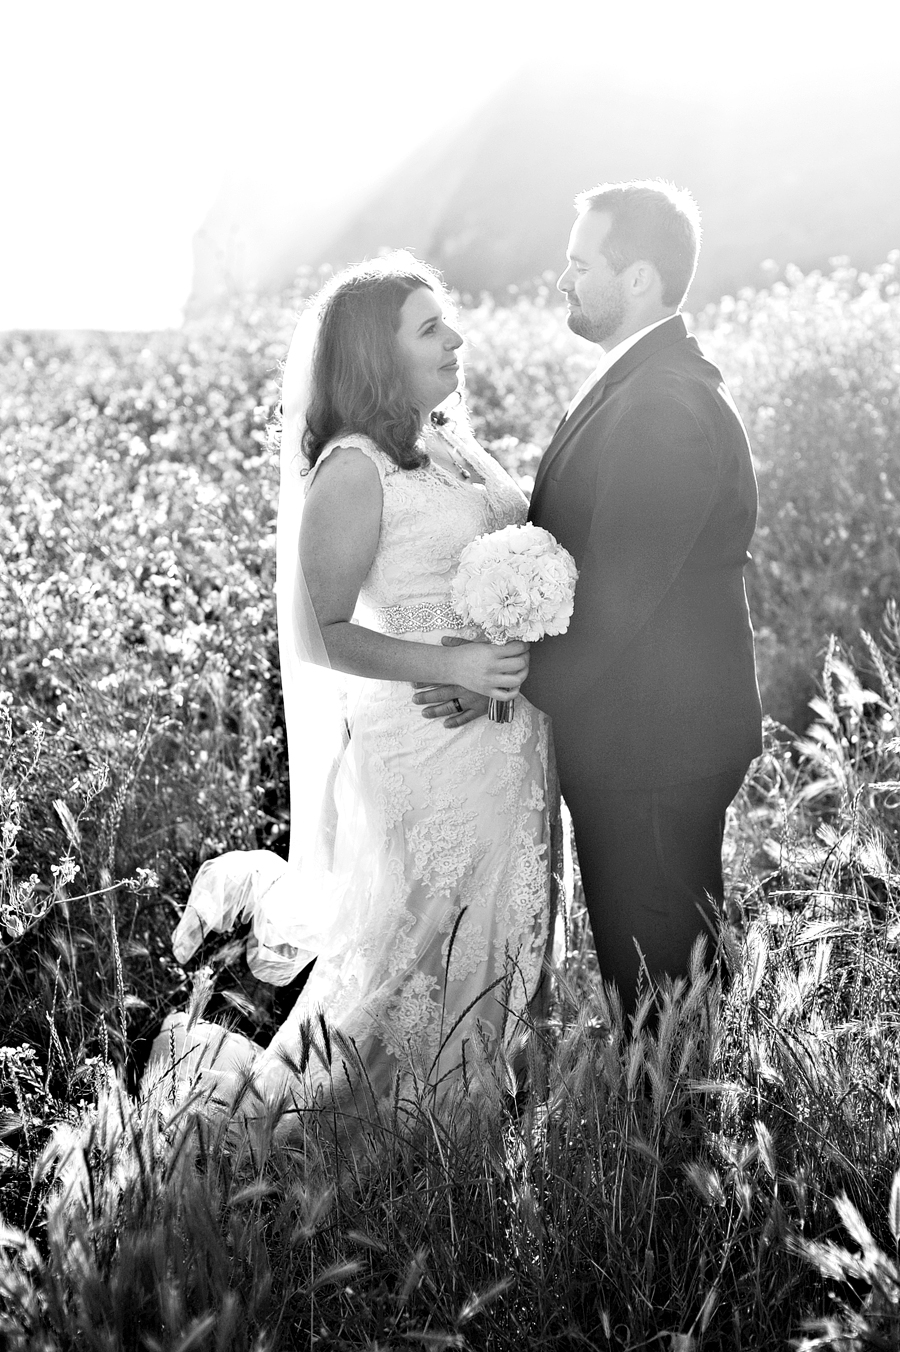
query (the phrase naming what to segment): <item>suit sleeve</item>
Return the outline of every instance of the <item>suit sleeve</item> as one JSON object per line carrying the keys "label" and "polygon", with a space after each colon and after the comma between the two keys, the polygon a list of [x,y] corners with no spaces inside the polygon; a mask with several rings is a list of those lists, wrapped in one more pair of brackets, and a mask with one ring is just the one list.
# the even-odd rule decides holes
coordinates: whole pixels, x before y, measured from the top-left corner
{"label": "suit sleeve", "polygon": [[693,409],[676,397],[659,395],[642,401],[621,418],[607,447],[597,447],[596,502],[579,571],[573,616],[566,634],[545,639],[532,649],[530,673],[522,693],[550,715],[567,707],[606,674],[656,611],[681,571],[709,517],[717,489],[718,457]]}

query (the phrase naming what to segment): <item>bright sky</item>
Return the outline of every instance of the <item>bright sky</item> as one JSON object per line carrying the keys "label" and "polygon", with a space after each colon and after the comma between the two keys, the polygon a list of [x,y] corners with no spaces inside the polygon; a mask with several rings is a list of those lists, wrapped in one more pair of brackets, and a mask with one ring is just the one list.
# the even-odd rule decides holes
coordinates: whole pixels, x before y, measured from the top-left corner
{"label": "bright sky", "polygon": [[802,80],[812,70],[832,69],[837,93],[897,59],[896,0],[857,0],[852,8],[822,0],[692,0],[648,0],[636,25],[628,0],[433,0],[136,0],[44,0],[39,4],[0,0],[0,328],[151,328],[178,324],[191,283],[191,239],[222,186],[258,197],[261,211],[275,211],[288,182],[305,191],[312,182],[325,200],[347,184],[375,179],[433,132],[475,107],[525,60],[575,64],[594,59],[627,74],[637,87],[666,85],[676,96],[701,80],[707,88],[747,83],[763,97],[771,81]]}

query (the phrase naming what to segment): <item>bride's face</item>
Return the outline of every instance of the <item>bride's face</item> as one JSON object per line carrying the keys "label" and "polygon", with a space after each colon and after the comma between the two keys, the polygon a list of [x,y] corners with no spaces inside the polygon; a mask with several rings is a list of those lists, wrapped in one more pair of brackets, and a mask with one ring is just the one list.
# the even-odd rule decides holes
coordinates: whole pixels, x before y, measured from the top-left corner
{"label": "bride's face", "polygon": [[458,387],[459,367],[455,354],[464,339],[446,322],[438,297],[427,287],[423,286],[409,294],[401,309],[397,342],[411,397],[425,418]]}

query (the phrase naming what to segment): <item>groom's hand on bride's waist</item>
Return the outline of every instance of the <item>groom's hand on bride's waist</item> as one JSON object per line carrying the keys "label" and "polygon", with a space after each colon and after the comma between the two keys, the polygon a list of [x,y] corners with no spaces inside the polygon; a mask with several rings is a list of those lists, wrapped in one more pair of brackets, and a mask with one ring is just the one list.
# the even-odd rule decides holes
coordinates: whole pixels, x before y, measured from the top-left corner
{"label": "groom's hand on bride's waist", "polygon": [[453,728],[459,727],[487,713],[489,702],[488,697],[476,693],[457,685],[443,685],[432,687],[417,685],[416,692],[413,696],[413,702],[423,706],[422,715],[428,719],[442,718],[446,727]]}
{"label": "groom's hand on bride's waist", "polygon": [[[487,697],[457,685],[446,685],[429,686],[416,682],[413,703],[423,706],[421,715],[428,719],[443,719],[445,726],[449,728],[460,727],[486,714],[488,710],[489,701]],[[443,646],[455,646],[470,641],[456,636],[446,635],[442,639]]]}

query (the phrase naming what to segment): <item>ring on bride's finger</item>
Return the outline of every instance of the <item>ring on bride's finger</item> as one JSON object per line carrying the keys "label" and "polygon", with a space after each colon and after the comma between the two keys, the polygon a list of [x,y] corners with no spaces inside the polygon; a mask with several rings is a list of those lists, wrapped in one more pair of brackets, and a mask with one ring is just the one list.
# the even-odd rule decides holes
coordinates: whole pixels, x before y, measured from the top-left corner
{"label": "ring on bride's finger", "polygon": [[454,697],[451,702],[457,714],[461,714],[465,711],[458,697]]}

